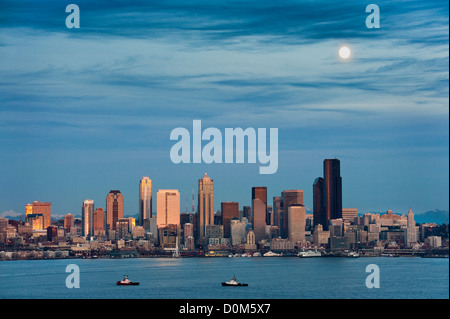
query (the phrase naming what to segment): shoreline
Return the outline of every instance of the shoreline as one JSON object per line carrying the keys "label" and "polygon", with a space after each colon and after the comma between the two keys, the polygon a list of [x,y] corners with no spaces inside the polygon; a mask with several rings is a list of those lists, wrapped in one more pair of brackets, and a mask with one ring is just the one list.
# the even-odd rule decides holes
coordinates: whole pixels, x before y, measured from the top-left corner
{"label": "shoreline", "polygon": [[93,257],[91,256],[75,256],[53,257],[42,257],[38,258],[34,257],[10,258],[0,258],[0,262],[5,261],[35,260],[86,260],[109,259],[113,260],[122,259],[157,259],[161,258],[170,259],[184,259],[201,258],[205,259],[212,258],[222,258],[241,259],[254,258],[259,259],[263,258],[267,259],[280,258],[316,259],[321,258],[345,258],[349,259],[368,258],[416,258],[449,259],[449,254],[379,254],[361,255],[357,257],[349,256],[345,254],[340,254],[338,255],[328,255],[309,257],[302,257],[295,255],[269,256],[230,256],[226,255],[208,256],[182,256],[160,255],[116,255],[118,256],[110,255],[102,255]]}

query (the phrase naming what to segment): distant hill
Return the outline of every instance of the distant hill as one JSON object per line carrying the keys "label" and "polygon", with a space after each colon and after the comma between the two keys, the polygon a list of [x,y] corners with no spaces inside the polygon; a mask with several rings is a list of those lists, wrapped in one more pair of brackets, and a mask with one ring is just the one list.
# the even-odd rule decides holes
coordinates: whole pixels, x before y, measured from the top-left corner
{"label": "distant hill", "polygon": [[434,210],[425,212],[425,213],[415,215],[414,218],[417,223],[429,223],[444,224],[448,222],[449,220],[449,211],[439,210],[440,209],[436,209]]}

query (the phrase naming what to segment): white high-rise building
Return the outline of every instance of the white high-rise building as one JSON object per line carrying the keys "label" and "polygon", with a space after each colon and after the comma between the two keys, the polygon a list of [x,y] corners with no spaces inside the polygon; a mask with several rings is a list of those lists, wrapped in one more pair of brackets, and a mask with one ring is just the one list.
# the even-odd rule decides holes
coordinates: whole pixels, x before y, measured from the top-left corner
{"label": "white high-rise building", "polygon": [[156,216],[158,228],[170,225],[180,225],[180,194],[178,190],[172,189],[167,190],[158,190],[157,195],[157,216]]}
{"label": "white high-rise building", "polygon": [[410,247],[412,244],[417,242],[417,236],[418,228],[414,220],[414,215],[411,209],[409,209],[407,216],[407,220],[406,239],[406,246]]}
{"label": "white high-rise building", "polygon": [[143,226],[145,220],[149,220],[152,216],[152,180],[147,177],[142,177],[140,182],[139,203],[139,225]]}

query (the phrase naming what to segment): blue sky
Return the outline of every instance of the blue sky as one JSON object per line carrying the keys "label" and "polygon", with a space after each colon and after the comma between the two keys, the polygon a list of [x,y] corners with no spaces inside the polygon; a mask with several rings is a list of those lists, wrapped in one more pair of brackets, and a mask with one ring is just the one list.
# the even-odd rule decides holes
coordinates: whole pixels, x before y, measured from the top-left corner
{"label": "blue sky", "polygon": [[[363,212],[392,210],[406,213],[410,207],[417,213],[436,208],[449,209],[449,90],[449,1],[87,1],[73,1],[81,10],[81,29],[66,29],[65,5],[59,1],[2,1],[0,5],[0,194],[0,213],[24,213],[26,204],[35,200],[52,202],[52,214],[80,213],[83,199],[94,199],[96,207],[104,207],[109,189],[120,189],[125,196],[125,216],[138,213],[138,184],[142,175],[153,179],[154,197],[157,189],[176,188],[181,191],[181,209],[191,205],[192,187],[205,172],[215,180],[216,210],[222,201],[239,201],[240,207],[250,204],[252,186],[268,186],[269,201],[286,189],[304,189],[305,206],[312,208],[312,185],[316,177],[323,176],[323,158],[340,158],[343,183],[343,205]],[[174,142],[169,140],[170,131],[177,127],[192,129],[193,119],[201,119],[203,127],[279,128],[279,168],[275,175],[258,175],[259,164],[173,164],[168,154]],[[381,29],[367,29],[365,6],[374,2],[380,7]],[[337,53],[342,44],[351,47],[353,57],[348,61],[340,60]]]}

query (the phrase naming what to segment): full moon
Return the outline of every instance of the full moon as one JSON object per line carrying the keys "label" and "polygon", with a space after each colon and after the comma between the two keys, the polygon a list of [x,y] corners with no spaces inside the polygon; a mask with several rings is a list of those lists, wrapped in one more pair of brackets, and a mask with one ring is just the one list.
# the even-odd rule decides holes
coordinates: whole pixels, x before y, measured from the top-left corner
{"label": "full moon", "polygon": [[344,46],[339,49],[339,56],[343,59],[348,59],[350,57],[351,53],[350,49],[348,47]]}

